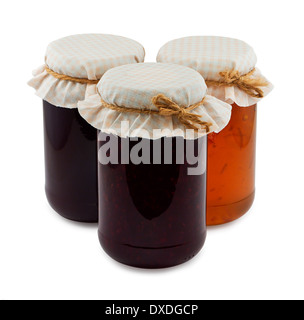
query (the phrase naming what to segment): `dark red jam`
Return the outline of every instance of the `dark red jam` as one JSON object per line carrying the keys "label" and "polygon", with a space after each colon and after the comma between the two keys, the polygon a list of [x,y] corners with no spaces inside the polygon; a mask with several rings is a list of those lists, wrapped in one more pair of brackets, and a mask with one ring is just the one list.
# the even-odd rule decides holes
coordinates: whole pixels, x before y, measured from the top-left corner
{"label": "dark red jam", "polygon": [[75,221],[84,222],[98,222],[97,162],[97,130],[87,123],[79,114],[78,109],[71,109],[56,107],[43,100],[44,120],[45,154],[46,194],[49,202],[53,209],[64,217]]}
{"label": "dark red jam", "polygon": [[[130,266],[144,268],[164,268],[179,265],[191,259],[200,251],[204,244],[206,236],[206,173],[198,175],[188,175],[188,169],[191,165],[187,161],[183,164],[177,164],[176,157],[176,146],[178,139],[185,143],[183,138],[164,138],[157,141],[161,143],[162,155],[164,154],[165,140],[172,140],[172,152],[173,164],[164,164],[164,157],[162,156],[160,164],[122,164],[121,157],[121,144],[127,140],[118,137],[118,164],[112,164],[104,165],[99,162],[99,236],[102,247],[113,259]],[[200,146],[204,146],[202,151],[205,155],[206,138],[202,138],[194,141],[195,150],[197,154]],[[104,141],[98,141],[99,149],[106,144],[110,137],[102,133],[100,135]],[[151,140],[146,140],[150,145],[150,159],[153,163],[153,145]],[[138,142],[129,140],[129,153]]]}

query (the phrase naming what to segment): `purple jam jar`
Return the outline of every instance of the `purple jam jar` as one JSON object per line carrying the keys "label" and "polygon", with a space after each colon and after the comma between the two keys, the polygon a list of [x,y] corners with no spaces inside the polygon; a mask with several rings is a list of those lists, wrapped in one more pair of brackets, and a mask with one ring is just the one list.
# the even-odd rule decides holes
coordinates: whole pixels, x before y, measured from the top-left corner
{"label": "purple jam jar", "polygon": [[79,111],[82,117],[98,130],[98,183],[99,205],[99,239],[104,251],[115,260],[123,264],[134,267],[152,269],[173,267],[189,261],[201,251],[206,238],[206,193],[207,139],[208,133],[221,131],[228,124],[231,114],[231,106],[208,95],[205,81],[199,73],[189,68],[173,64],[146,63],[121,66],[107,71],[97,86],[97,91],[79,103]]}
{"label": "purple jam jar", "polygon": [[103,34],[81,34],[66,37],[52,42],[48,45],[45,56],[45,64],[33,72],[33,77],[28,84],[36,90],[36,94],[43,100],[44,123],[46,195],[50,205],[60,215],[68,219],[80,222],[98,223],[97,156],[97,130],[93,127],[79,114],[78,103],[95,92],[98,82],[109,69],[126,64],[136,64],[144,61],[145,49],[136,41],[119,36]]}
{"label": "purple jam jar", "polygon": [[[186,140],[180,137],[174,138],[163,138],[155,141],[149,140],[144,141],[150,148],[150,163],[153,163],[154,154],[152,145],[157,144],[161,147],[163,156],[165,146],[168,142],[172,144],[172,164],[165,164],[164,156],[160,159],[159,164],[123,164],[121,160],[114,164],[103,165],[99,162],[98,170],[99,190],[99,237],[102,247],[113,259],[130,266],[144,268],[165,268],[175,266],[184,263],[196,256],[203,246],[206,238],[206,171],[199,175],[189,175],[188,169],[192,167],[186,160],[184,164],[177,164],[177,146],[186,145]],[[193,141],[195,156],[203,159],[204,168],[206,168],[206,136]],[[118,140],[118,150],[121,150],[122,144],[129,145],[129,153],[139,143],[130,140],[129,138],[111,137]],[[107,142],[110,137],[103,133],[99,134],[99,149]],[[184,158],[186,159],[186,147],[184,147]],[[121,152],[118,152],[118,159],[121,159]]]}
{"label": "purple jam jar", "polygon": [[47,198],[50,204],[55,211],[64,217],[71,220],[82,222],[96,222],[98,209],[97,178],[97,130],[85,121],[79,114],[78,109],[70,109],[57,107],[44,101],[43,106],[44,130],[45,164],[45,189]]}

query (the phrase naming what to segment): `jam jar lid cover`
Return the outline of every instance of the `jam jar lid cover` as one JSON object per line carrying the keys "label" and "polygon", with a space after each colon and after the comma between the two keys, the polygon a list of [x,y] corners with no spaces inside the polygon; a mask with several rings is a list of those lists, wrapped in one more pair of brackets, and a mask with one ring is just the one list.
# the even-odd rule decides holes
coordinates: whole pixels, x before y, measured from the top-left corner
{"label": "jam jar lid cover", "polygon": [[[78,106],[81,116],[94,127],[108,134],[113,134],[123,137],[137,137],[155,139],[166,137],[180,136],[189,139],[194,139],[199,136],[203,136],[211,132],[220,132],[228,123],[231,116],[231,106],[207,94],[207,87],[203,78],[199,73],[190,68],[174,64],[152,63],[140,63],[117,67],[106,72],[97,86],[97,93],[87,96],[85,101],[79,102]],[[199,119],[200,123],[208,123],[208,129],[194,130],[187,130],[185,123],[192,122],[192,118]],[[164,114],[160,114],[156,103],[164,103]]]}
{"label": "jam jar lid cover", "polygon": [[[240,106],[245,107],[255,104],[272,91],[273,85],[261,74],[260,70],[256,68],[257,61],[257,57],[252,47],[240,40],[236,39],[222,37],[208,36],[194,36],[174,40],[167,43],[160,50],[157,57],[157,62],[168,63],[174,63],[183,65],[195,69],[205,78],[210,94],[221,100],[231,104],[235,103]],[[249,90],[247,84],[253,86]]]}
{"label": "jam jar lid cover", "polygon": [[[102,34],[80,34],[66,37],[55,41],[48,45],[45,57],[45,64],[37,69],[33,73],[33,78],[27,83],[36,90],[36,94],[42,99],[56,106],[68,108],[77,108],[77,103],[85,98],[88,89],[96,88],[96,85],[106,71],[114,67],[122,65],[143,62],[145,57],[145,51],[142,45],[133,40],[119,36]],[[79,79],[84,81],[75,81]]]}

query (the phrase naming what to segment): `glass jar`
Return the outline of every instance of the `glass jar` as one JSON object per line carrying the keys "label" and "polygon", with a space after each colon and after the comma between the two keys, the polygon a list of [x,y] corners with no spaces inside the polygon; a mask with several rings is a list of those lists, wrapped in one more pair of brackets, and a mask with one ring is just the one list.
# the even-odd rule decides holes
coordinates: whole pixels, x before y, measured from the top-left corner
{"label": "glass jar", "polygon": [[149,269],[174,267],[191,259],[203,248],[206,236],[206,201],[207,135],[214,131],[219,132],[228,124],[231,116],[231,106],[207,94],[207,87],[203,78],[199,73],[189,68],[173,64],[144,63],[123,66],[111,69],[103,77],[97,87],[97,93],[79,103],[79,112],[92,126],[99,130],[98,147],[99,219],[99,239],[103,248],[114,260],[130,266]]}
{"label": "glass jar", "polygon": [[134,40],[118,36],[99,34],[84,34],[66,37],[50,43],[46,52],[44,65],[34,71],[34,77],[27,83],[35,89],[36,93],[43,101],[44,119],[46,194],[48,201],[55,211],[64,217],[79,222],[98,223],[97,160],[97,131],[79,115],[78,103],[96,91],[96,85],[108,69],[125,64],[134,64],[144,61],[145,53],[144,48]]}
{"label": "glass jar", "polygon": [[[193,258],[203,247],[206,237],[206,170],[201,175],[189,175],[188,170],[192,165],[187,161],[183,164],[178,164],[177,155],[178,146],[184,146],[178,155],[184,154],[186,160],[186,140],[179,137],[174,138],[164,138],[153,141],[145,139],[145,143],[150,150],[150,163],[152,163],[156,153],[152,150],[155,144],[161,146],[163,156],[165,152],[165,146],[172,143],[172,164],[165,164],[164,156],[158,164],[123,164],[121,160],[116,164],[103,164],[99,161],[99,200],[100,204],[99,229],[99,237],[101,245],[110,256],[117,261],[130,266],[144,268],[166,268],[181,264]],[[118,151],[122,149],[122,145],[128,145],[128,155],[138,143],[143,143],[143,138],[136,142],[126,138],[121,138],[100,133],[99,150],[110,138],[118,140]],[[203,159],[203,165],[206,169],[207,139],[206,136],[188,143],[193,143],[196,157]],[[121,159],[121,151],[120,151],[117,159]]]}
{"label": "glass jar", "polygon": [[45,187],[47,199],[56,212],[64,217],[73,220],[81,222],[97,222],[96,213],[98,211],[97,178],[97,130],[85,121],[79,114],[78,109],[70,109],[57,107],[43,100],[44,134],[45,158]]}
{"label": "glass jar", "polygon": [[236,220],[246,213],[252,206],[255,195],[255,164],[256,142],[256,115],[257,105],[273,88],[272,84],[266,79],[256,67],[257,57],[252,47],[243,41],[231,38],[210,36],[194,36],[170,41],[161,48],[158,54],[157,61],[161,63],[165,62],[176,63],[195,69],[205,78],[209,94],[233,106],[232,117],[227,127],[218,134],[213,133],[209,135],[208,140],[207,216],[207,225],[209,226],[227,223]]}
{"label": "glass jar", "polygon": [[222,224],[236,220],[246,213],[251,207],[254,201],[255,193],[255,168],[256,146],[256,131],[257,109],[256,105],[249,107],[240,107],[234,104],[232,111],[232,116],[229,124],[218,134],[213,133],[208,136],[208,167],[207,192],[208,206],[207,225],[215,225]]}

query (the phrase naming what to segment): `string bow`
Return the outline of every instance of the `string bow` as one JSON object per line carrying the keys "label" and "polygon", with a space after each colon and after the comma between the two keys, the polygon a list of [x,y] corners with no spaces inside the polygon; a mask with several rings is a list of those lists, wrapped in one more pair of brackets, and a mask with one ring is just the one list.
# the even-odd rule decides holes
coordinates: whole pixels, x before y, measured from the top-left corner
{"label": "string bow", "polygon": [[259,98],[264,98],[264,91],[260,88],[270,85],[267,81],[261,77],[254,78],[251,76],[255,73],[256,69],[254,69],[248,73],[242,76],[239,71],[235,70],[231,70],[220,72],[221,80],[217,81],[211,80],[206,81],[207,85],[210,86],[214,85],[215,86],[235,86],[246,93],[252,97]]}
{"label": "string bow", "polygon": [[154,106],[158,108],[160,115],[165,116],[177,116],[178,119],[186,128],[195,130],[196,132],[203,129],[208,133],[210,132],[210,127],[212,125],[199,119],[203,116],[191,113],[191,111],[195,109],[199,106],[203,104],[205,99],[204,99],[199,103],[193,105],[187,108],[182,107],[177,104],[169,98],[162,94],[160,94],[151,99]]}

